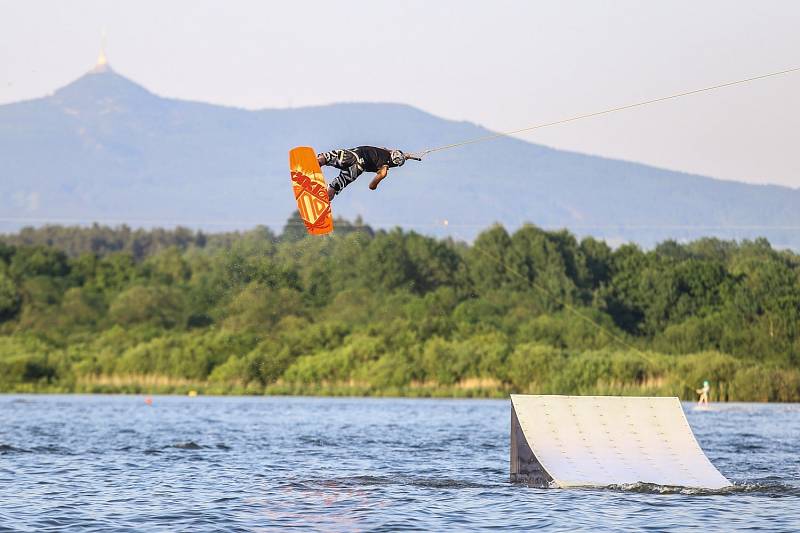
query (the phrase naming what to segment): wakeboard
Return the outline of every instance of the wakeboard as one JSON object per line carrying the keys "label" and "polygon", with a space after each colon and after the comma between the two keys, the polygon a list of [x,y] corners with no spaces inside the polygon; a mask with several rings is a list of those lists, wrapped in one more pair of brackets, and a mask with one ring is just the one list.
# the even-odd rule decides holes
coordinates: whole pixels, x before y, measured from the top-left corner
{"label": "wakeboard", "polygon": [[328,196],[326,183],[315,152],[311,147],[295,147],[289,153],[289,160],[292,185],[299,212],[309,234],[314,235],[324,235],[333,231],[333,221],[330,200]]}

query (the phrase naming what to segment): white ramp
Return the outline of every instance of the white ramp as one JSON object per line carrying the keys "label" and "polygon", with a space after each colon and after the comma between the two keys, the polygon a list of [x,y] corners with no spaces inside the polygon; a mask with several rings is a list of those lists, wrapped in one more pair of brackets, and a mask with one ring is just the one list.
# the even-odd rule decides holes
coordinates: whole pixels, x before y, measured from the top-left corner
{"label": "white ramp", "polygon": [[730,486],[730,482],[712,465],[698,444],[687,421],[677,397],[553,396],[527,395],[512,395],[511,448],[511,481],[540,486],[572,487],[577,486],[606,486],[641,482],[660,485],[717,489]]}

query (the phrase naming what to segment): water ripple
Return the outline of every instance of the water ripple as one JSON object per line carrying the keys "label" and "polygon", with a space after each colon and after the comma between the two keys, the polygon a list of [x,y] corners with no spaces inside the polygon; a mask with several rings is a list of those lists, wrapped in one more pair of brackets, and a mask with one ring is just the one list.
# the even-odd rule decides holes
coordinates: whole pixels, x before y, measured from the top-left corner
{"label": "water ripple", "polygon": [[157,398],[152,408],[134,396],[0,396],[0,528],[25,531],[204,531],[263,531],[286,527],[326,531],[471,530],[525,531],[541,528],[575,531],[618,530],[707,530],[710,523],[726,530],[800,530],[800,460],[795,447],[800,430],[800,410],[797,406],[744,404],[722,405],[710,412],[687,411],[687,417],[709,457],[735,485],[720,492],[642,484],[564,490],[531,488],[508,482],[508,402],[488,401],[273,398]]}

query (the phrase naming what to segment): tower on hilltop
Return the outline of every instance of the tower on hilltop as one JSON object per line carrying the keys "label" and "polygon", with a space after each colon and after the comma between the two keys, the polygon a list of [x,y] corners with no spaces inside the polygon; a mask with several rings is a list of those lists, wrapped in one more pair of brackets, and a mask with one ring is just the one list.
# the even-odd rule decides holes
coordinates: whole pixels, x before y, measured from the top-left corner
{"label": "tower on hilltop", "polygon": [[101,48],[95,65],[89,73],[102,73],[110,71],[111,69],[110,65],[109,65],[106,53],[106,33],[105,28],[102,33]]}

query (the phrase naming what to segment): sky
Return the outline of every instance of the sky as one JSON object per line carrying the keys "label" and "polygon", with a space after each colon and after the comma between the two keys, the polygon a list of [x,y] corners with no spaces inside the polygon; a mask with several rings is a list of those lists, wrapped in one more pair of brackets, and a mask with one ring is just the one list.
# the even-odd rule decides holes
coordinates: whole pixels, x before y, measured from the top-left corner
{"label": "sky", "polygon": [[[79,77],[94,65],[104,28],[107,33],[106,53],[114,69],[160,95],[251,109],[293,107],[355,101],[407,103],[444,118],[472,121],[497,131],[512,129],[792,67],[800,67],[800,2],[727,0],[467,1],[463,0],[341,1],[70,0],[0,0],[0,104],[43,96]],[[800,129],[800,72],[789,75],[539,131],[522,138],[540,144],[727,179],[800,187],[797,133]]]}

